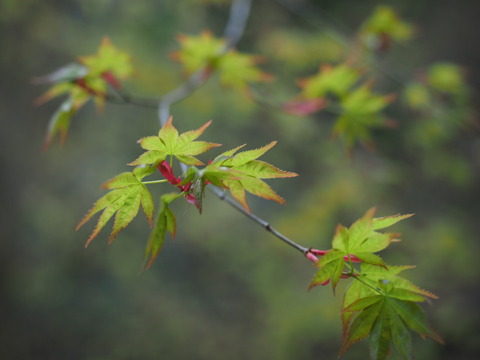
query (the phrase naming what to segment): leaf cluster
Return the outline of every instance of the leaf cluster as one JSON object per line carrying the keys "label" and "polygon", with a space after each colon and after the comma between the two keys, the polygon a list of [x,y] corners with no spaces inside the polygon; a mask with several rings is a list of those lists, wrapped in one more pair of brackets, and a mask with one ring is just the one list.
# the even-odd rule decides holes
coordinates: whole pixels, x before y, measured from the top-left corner
{"label": "leaf cluster", "polygon": [[66,139],[71,118],[88,100],[93,99],[98,107],[103,108],[105,101],[108,87],[119,89],[121,85],[120,81],[128,78],[134,74],[134,70],[129,53],[118,50],[106,36],[102,42],[96,54],[77,58],[77,62],[65,66],[48,75],[33,80],[37,83],[53,84],[47,92],[37,99],[37,104],[43,103],[61,95],[67,95],[67,99],[63,102],[51,118],[48,125],[45,141],[46,148],[58,134],[61,145]]}
{"label": "leaf cluster", "polygon": [[[277,143],[273,142],[259,149],[240,151],[243,145],[222,153],[213,159],[206,165],[195,156],[201,154],[220,144],[196,140],[212,122],[208,122],[197,129],[180,134],[173,125],[171,116],[166,124],[161,128],[157,136],[144,137],[138,141],[141,147],[146,151],[128,165],[138,166],[132,171],[120,174],[104,184],[103,187],[111,191],[98,200],[77,227],[79,229],[98,212],[103,211],[93,231],[87,241],[87,245],[96,237],[109,220],[115,214],[115,221],[110,235],[109,242],[113,241],[117,234],[127,226],[137,214],[141,205],[151,227],[153,222],[154,206],[147,184],[168,182],[177,188],[180,192],[168,193],[161,197],[155,221],[146,247],[147,266],[151,265],[161,249],[168,231],[174,238],[176,231],[176,223],[175,216],[169,206],[175,200],[182,197],[202,211],[202,202],[206,186],[210,184],[227,190],[250,212],[249,206],[246,201],[246,192],[281,203],[286,203],[263,179],[294,177],[295,173],[283,171],[268,163],[257,159]],[[189,166],[182,176],[176,177],[171,166],[174,159]],[[142,178],[158,171],[165,179],[143,183]]]}
{"label": "leaf cluster", "polygon": [[392,40],[407,41],[413,36],[413,28],[408,23],[401,21],[393,10],[386,6],[379,6],[360,28],[357,35],[349,46],[350,51],[344,54],[344,59],[338,59],[339,63],[335,65],[327,64],[321,64],[318,74],[298,80],[298,84],[301,90],[298,96],[284,105],[284,110],[294,115],[303,116],[312,114],[320,111],[327,112],[334,115],[336,119],[332,134],[342,138],[348,148],[352,147],[356,142],[371,143],[371,130],[376,127],[387,126],[389,122],[383,114],[383,110],[396,98],[390,94],[383,95],[373,92],[374,78],[367,76],[363,70],[365,57],[374,56],[376,50],[387,51]]}
{"label": "leaf cluster", "polygon": [[405,42],[411,39],[414,33],[414,27],[410,24],[400,19],[393,9],[391,7],[382,5],[376,8],[371,16],[366,20],[364,22],[360,30],[360,37],[363,43],[369,48],[376,50],[384,51],[388,49],[392,41]]}
{"label": "leaf cluster", "polygon": [[196,36],[181,35],[177,37],[180,44],[180,50],[173,52],[171,57],[183,65],[184,71],[188,74],[201,70],[207,73],[214,71],[218,71],[222,85],[243,91],[247,90],[248,83],[269,81],[273,78],[268,74],[263,72],[256,66],[263,59],[254,56],[241,53],[233,49],[227,49],[227,42],[223,39],[214,37],[210,31],[203,31],[200,35]]}
{"label": "leaf cluster", "polygon": [[374,209],[369,209],[364,216],[352,224],[349,228],[339,225],[332,241],[332,249],[324,251],[310,249],[311,254],[323,256],[316,262],[318,270],[309,287],[331,283],[334,291],[341,277],[355,279],[349,286],[344,296],[342,310],[343,334],[343,344],[339,354],[344,353],[351,345],[365,338],[369,337],[371,359],[385,359],[393,347],[403,358],[411,359],[411,330],[423,337],[429,337],[441,343],[441,338],[428,326],[424,312],[417,303],[422,302],[427,298],[436,298],[435,295],[418,287],[399,275],[403,271],[414,267],[412,266],[389,266],[376,253],[388,247],[400,234],[386,233],[379,231],[413,215],[411,214],[374,218]]}
{"label": "leaf cluster", "polygon": [[[311,77],[299,80],[299,85],[302,89],[299,102],[303,107],[297,105],[294,109],[304,109],[303,113],[296,111],[295,115],[305,115],[325,109],[333,103],[334,107],[329,107],[339,114],[333,130],[335,135],[341,136],[349,147],[358,141],[368,141],[370,137],[370,128],[383,125],[387,122],[380,112],[393,100],[393,95],[379,95],[372,92],[372,82],[366,82],[362,85],[355,86],[361,81],[362,72],[353,66],[344,63],[336,66],[328,65],[322,65],[318,73]],[[320,105],[315,108],[315,104]]]}

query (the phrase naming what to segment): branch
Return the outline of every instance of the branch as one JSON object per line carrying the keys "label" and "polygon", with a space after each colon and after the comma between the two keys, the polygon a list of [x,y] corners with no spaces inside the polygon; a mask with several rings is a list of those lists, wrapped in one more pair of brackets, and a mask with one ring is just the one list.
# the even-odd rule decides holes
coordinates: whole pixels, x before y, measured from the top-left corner
{"label": "branch", "polygon": [[266,221],[262,219],[256,215],[246,210],[239,204],[235,201],[226,195],[226,193],[218,188],[209,185],[209,189],[220,199],[225,201],[231,206],[243,214],[263,227],[279,239],[289,245],[301,252],[306,256],[310,253],[310,249],[302,246],[298,244],[284,235],[274,228]]}
{"label": "branch", "polygon": [[154,98],[145,98],[132,95],[127,90],[123,89],[112,89],[115,94],[110,93],[106,95],[106,101],[115,104],[129,104],[149,108],[158,108],[158,99]]}
{"label": "branch", "polygon": [[[115,96],[110,96],[106,99],[112,103],[123,104],[131,104],[139,106],[153,108],[158,108],[158,114],[161,126],[166,123],[170,115],[170,106],[188,97],[208,80],[211,74],[211,70],[207,67],[199,70],[189,77],[185,82],[162,97],[158,100],[145,98],[141,98],[131,95],[125,90],[115,89]],[[243,35],[246,23],[249,16],[252,0],[234,0],[230,10],[230,16],[225,29],[224,34],[226,41],[226,45],[221,49],[220,53],[226,53],[234,47]],[[231,206],[264,228],[285,243],[296,249],[306,256],[311,260],[310,255],[310,249],[298,244],[284,235],[274,228],[266,221],[254,214],[246,210],[234,200],[227,196],[225,192],[217,188],[210,185],[209,188],[218,198],[226,202]],[[186,164],[180,163],[182,171],[186,172],[187,168]],[[268,105],[275,107],[275,105]]]}

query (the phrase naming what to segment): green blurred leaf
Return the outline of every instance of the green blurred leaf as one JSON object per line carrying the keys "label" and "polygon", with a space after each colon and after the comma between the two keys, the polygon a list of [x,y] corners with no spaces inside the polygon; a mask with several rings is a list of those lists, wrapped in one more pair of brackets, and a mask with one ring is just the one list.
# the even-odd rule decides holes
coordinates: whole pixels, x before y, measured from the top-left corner
{"label": "green blurred leaf", "polygon": [[339,135],[343,137],[348,147],[359,141],[366,141],[370,139],[370,128],[385,125],[385,120],[380,112],[393,100],[393,95],[377,95],[372,92],[368,84],[347,93],[341,100],[340,104],[342,111],[342,115],[338,118],[333,130],[335,135]]}
{"label": "green blurred leaf", "polygon": [[462,72],[459,66],[451,63],[438,63],[429,67],[427,74],[427,78],[429,85],[430,85],[437,90],[449,93],[454,93],[462,90],[465,86],[463,78]]}
{"label": "green blurred leaf", "polygon": [[126,52],[120,50],[113,45],[108,37],[104,37],[100,46],[97,52],[97,54],[88,56],[82,56],[77,60],[88,68],[88,75],[92,77],[99,77],[106,73],[109,73],[119,79],[125,79],[133,75],[135,71],[131,60],[131,56]]}
{"label": "green blurred leaf", "polygon": [[300,80],[299,84],[302,89],[302,94],[306,99],[321,98],[327,94],[330,93],[340,97],[345,96],[351,88],[360,78],[360,72],[357,70],[345,64],[341,64],[334,67],[329,65],[323,65],[320,69],[319,73],[312,77]]}
{"label": "green blurred leaf", "polygon": [[410,24],[399,19],[397,15],[391,7],[385,6],[378,6],[370,17],[364,23],[361,28],[361,36],[365,38],[368,41],[372,41],[371,37],[373,36],[377,38],[382,36],[386,36],[394,40],[403,42],[411,39],[413,32],[413,26]]}
{"label": "green blurred leaf", "polygon": [[59,135],[59,143],[62,144],[64,143],[67,137],[71,118],[75,110],[73,106],[73,99],[70,97],[61,104],[59,108],[54,114],[51,118],[49,122],[47,127],[47,131],[44,143],[44,148],[47,148],[51,143],[55,136]]}
{"label": "green blurred leaf", "polygon": [[216,62],[222,54],[221,52],[225,45],[225,41],[222,39],[218,39],[213,36],[211,32],[207,31],[203,31],[200,35],[196,36],[179,35],[177,38],[180,43],[181,50],[172,53],[172,58],[173,58],[183,64],[186,73],[192,73],[204,67],[209,66],[216,67]]}
{"label": "green blurred leaf", "polygon": [[248,83],[255,82],[263,82],[272,80],[272,76],[263,72],[255,66],[259,60],[253,56],[239,53],[236,51],[232,51],[222,56],[218,62],[218,69],[220,72],[220,80],[223,85],[233,87],[239,90],[246,90]]}

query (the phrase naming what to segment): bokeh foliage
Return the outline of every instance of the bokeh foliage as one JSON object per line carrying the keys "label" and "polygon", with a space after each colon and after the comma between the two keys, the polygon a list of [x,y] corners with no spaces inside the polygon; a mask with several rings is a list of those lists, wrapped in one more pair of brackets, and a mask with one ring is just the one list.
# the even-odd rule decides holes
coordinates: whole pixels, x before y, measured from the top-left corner
{"label": "bokeh foliage", "polygon": [[[233,359],[301,359],[334,358],[340,345],[339,299],[324,288],[305,292],[312,274],[312,265],[216,199],[208,197],[201,217],[190,207],[180,204],[176,209],[185,222],[174,243],[169,241],[153,268],[139,276],[147,231],[146,219],[138,219],[107,249],[106,242],[98,241],[85,251],[83,242],[90,229],[74,234],[74,226],[101,192],[99,184],[126,169],[125,164],[140,155],[136,140],[159,131],[156,110],[109,104],[100,114],[89,104],[76,117],[66,145],[40,153],[46,122],[59,103],[33,108],[32,101],[42,92],[29,84],[30,79],[70,62],[76,55],[92,54],[105,34],[118,46],[132,54],[138,73],[128,84],[130,90],[151,96],[167,92],[183,80],[182,68],[168,57],[169,52],[177,50],[176,34],[198,34],[207,28],[220,36],[228,13],[228,5],[206,5],[196,1],[93,1],[76,0],[43,2],[2,0],[0,4],[1,130],[2,200],[0,268],[2,292],[1,357],[10,359],[43,358],[100,359],[158,358]],[[287,199],[287,207],[250,199],[251,208],[305,246],[326,247],[337,223],[349,224],[372,205],[378,205],[378,215],[415,212],[417,216],[399,226],[404,238],[384,255],[390,263],[418,265],[410,279],[440,296],[428,313],[447,344],[443,348],[431,342],[415,341],[417,359],[469,359],[478,354],[478,271],[476,267],[480,160],[476,114],[465,111],[479,74],[474,61],[480,54],[468,44],[475,32],[474,22],[469,20],[479,5],[453,5],[446,1],[421,3],[403,1],[398,11],[421,30],[408,45],[393,43],[389,52],[378,58],[364,60],[365,71],[379,76],[375,86],[384,93],[398,93],[398,98],[385,114],[396,122],[396,129],[378,128],[372,134],[375,152],[358,146],[349,158],[342,144],[330,139],[335,116],[321,113],[302,118],[286,114],[280,109],[260,106],[237,92],[224,89],[215,77],[190,98],[172,108],[180,131],[194,129],[213,118],[208,137],[231,148],[247,141],[254,148],[276,139],[280,142],[265,160],[300,174],[298,178],[273,183],[273,187]],[[276,76],[275,85],[259,84],[257,91],[279,103],[297,95],[296,79],[315,75],[320,61],[331,62],[348,54],[349,39],[375,6],[376,2],[301,1],[293,9],[278,5],[287,1],[256,1],[245,36],[238,45],[239,51],[266,56],[270,60],[260,67]],[[469,80],[469,96],[449,63],[467,65],[456,69]],[[345,360],[364,357],[367,348],[360,346],[345,354]],[[449,35],[445,24],[455,23],[464,27],[449,26],[458,36]],[[436,76],[441,66],[448,71]]]}

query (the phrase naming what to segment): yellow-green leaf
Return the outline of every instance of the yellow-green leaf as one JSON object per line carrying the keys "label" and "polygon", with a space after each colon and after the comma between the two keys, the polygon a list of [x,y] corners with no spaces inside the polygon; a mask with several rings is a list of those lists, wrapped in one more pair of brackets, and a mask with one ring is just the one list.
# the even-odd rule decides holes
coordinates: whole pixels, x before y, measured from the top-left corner
{"label": "yellow-green leaf", "polygon": [[47,148],[51,143],[55,136],[59,135],[59,143],[62,144],[64,143],[67,137],[71,118],[74,113],[73,102],[73,98],[69,98],[63,102],[58,109],[51,118],[49,122],[47,127],[47,131],[44,144],[44,148]]}
{"label": "yellow-green leaf", "polygon": [[248,83],[255,82],[263,82],[272,80],[272,76],[263,72],[255,66],[259,62],[259,58],[253,56],[240,53],[236,51],[231,51],[221,57],[218,62],[218,69],[220,73],[220,80],[223,85],[233,87],[240,90],[243,90],[247,88]]}
{"label": "yellow-green leaf", "polygon": [[119,79],[125,79],[133,75],[135,71],[129,54],[120,50],[113,45],[108,37],[104,37],[96,55],[85,56],[78,58],[79,62],[84,65],[89,69],[89,75],[93,77],[97,77],[109,72]]}
{"label": "yellow-green leaf", "polygon": [[174,214],[169,207],[169,204],[180,196],[178,193],[170,193],[162,196],[160,200],[160,208],[156,218],[154,226],[150,234],[146,248],[145,255],[146,259],[148,258],[145,268],[149,268],[158,255],[165,241],[165,236],[167,231],[171,234],[172,238],[175,238],[176,230],[176,222]]}
{"label": "yellow-green leaf", "polygon": [[181,50],[172,53],[172,58],[182,63],[186,72],[188,73],[192,73],[206,66],[214,66],[219,57],[222,55],[221,52],[225,45],[225,40],[221,39],[215,38],[210,31],[203,31],[200,35],[196,36],[180,35],[177,38],[180,43]]}
{"label": "yellow-green leaf", "polygon": [[129,165],[156,164],[166,160],[167,156],[175,157],[180,161],[188,165],[202,165],[203,163],[194,156],[205,152],[214,147],[221,146],[219,144],[202,141],[195,141],[205,130],[210,125],[210,121],[205,124],[198,129],[179,134],[177,129],[172,125],[173,117],[170,117],[163,127],[160,130],[157,137],[151,136],[143,138],[138,141],[142,148],[147,150]]}
{"label": "yellow-green leaf", "polygon": [[324,97],[328,92],[340,97],[344,96],[359,79],[361,75],[359,71],[345,64],[341,64],[334,67],[330,65],[323,65],[315,76],[300,80],[299,83],[300,87],[303,88],[302,94],[305,98],[310,99],[320,98]]}
{"label": "yellow-green leaf", "polygon": [[125,172],[106,182],[103,187],[113,190],[100,198],[77,226],[76,231],[80,228],[98,212],[103,211],[93,231],[87,240],[86,247],[95,238],[106,225],[112,216],[115,215],[115,219],[110,237],[109,242],[113,241],[120,231],[124,229],[133,219],[137,214],[141,204],[142,208],[150,224],[152,223],[154,208],[150,193],[144,184],[140,180],[150,172],[145,170],[142,174],[138,172],[132,173]]}

